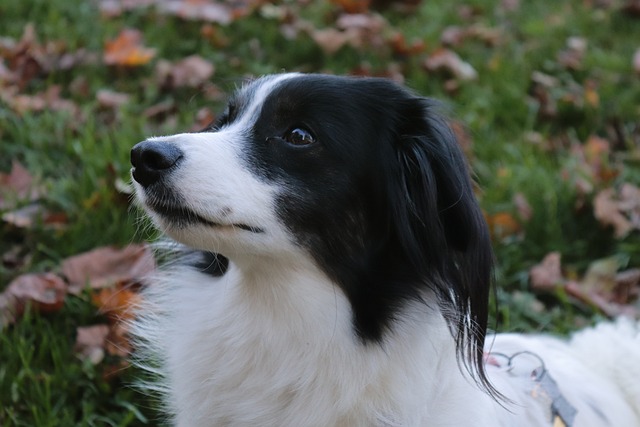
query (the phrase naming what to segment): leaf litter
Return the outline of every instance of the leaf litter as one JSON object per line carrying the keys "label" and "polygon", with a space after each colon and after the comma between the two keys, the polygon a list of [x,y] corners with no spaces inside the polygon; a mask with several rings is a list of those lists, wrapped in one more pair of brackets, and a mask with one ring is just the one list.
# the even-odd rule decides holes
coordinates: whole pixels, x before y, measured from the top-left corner
{"label": "leaf litter", "polygon": [[[383,67],[375,68],[364,62],[353,70],[353,74],[385,76],[404,81],[404,62],[415,56],[425,72],[442,80],[445,90],[454,94],[461,83],[479,80],[484,70],[467,61],[463,53],[466,43],[480,43],[492,50],[505,42],[505,28],[485,26],[474,21],[485,11],[466,4],[457,7],[458,17],[463,24],[447,27],[433,47],[420,38],[410,40],[375,10],[390,7],[409,10],[420,1],[332,0],[337,9],[320,28],[301,17],[298,9],[304,7],[304,1],[271,4],[256,0],[99,0],[98,4],[106,19],[137,9],[152,8],[158,13],[203,23],[200,36],[219,49],[229,47],[230,39],[223,31],[226,26],[257,11],[266,19],[276,19],[285,39],[310,38],[327,56],[346,48],[361,52],[384,52],[391,58]],[[28,24],[19,40],[0,38],[0,99],[10,108],[20,114],[62,110],[81,118],[80,108],[66,96],[68,90],[74,98],[91,96],[86,80],[76,79],[67,87],[49,85],[46,89],[32,92],[29,85],[53,73],[85,65],[106,65],[128,74],[132,68],[147,67],[155,71],[145,85],[155,84],[167,93],[180,88],[193,88],[203,91],[208,99],[221,99],[225,94],[210,81],[216,73],[215,64],[197,55],[170,61],[158,57],[158,49],[138,29],[126,28],[105,42],[101,53],[78,49],[72,52],[63,41],[39,42],[35,25]],[[0,295],[2,325],[16,321],[27,304],[42,312],[55,312],[67,297],[88,292],[92,300],[108,323],[78,328],[77,351],[96,364],[107,354],[127,354],[125,321],[131,310],[139,301],[140,278],[154,269],[153,258],[147,248],[134,245],[122,249],[106,247],[65,259],[56,272],[36,273],[16,277]],[[619,180],[621,165],[615,161],[612,139],[593,135],[584,140],[567,144],[573,163],[565,166],[563,178],[573,183],[583,206],[592,206],[594,218],[612,231],[616,238],[624,239],[640,230],[639,187]],[[538,121],[563,125],[567,107],[583,112],[600,106],[598,80],[584,73],[585,59],[590,47],[587,38],[569,37],[561,50],[549,53],[554,67],[536,70],[531,75],[528,102],[537,107]],[[609,315],[624,313],[637,302],[640,272],[636,269],[619,270],[610,263],[593,263],[581,279],[566,278],[559,253],[552,253],[530,271],[531,287],[538,292],[557,292],[559,288],[572,297]],[[67,220],[63,213],[49,213],[39,201],[41,192],[26,169],[15,160],[11,171],[0,176],[0,205],[3,221],[15,227],[33,227],[37,221],[63,227]],[[494,240],[522,238],[534,212],[525,196],[518,192],[511,201],[512,210],[486,215]],[[132,95],[106,87],[95,93],[96,107],[114,112],[131,102]],[[169,97],[147,107],[141,114],[148,119],[165,123],[175,119],[177,105]],[[202,129],[216,117],[209,108],[202,108],[193,127]],[[502,0],[498,8],[500,14],[516,13],[520,7],[519,0]],[[3,263],[20,265],[20,250],[15,248],[3,255]],[[639,47],[629,60],[633,71],[640,75],[640,51]],[[628,1],[620,10],[631,16],[636,16],[637,1]],[[551,151],[559,149],[544,135],[538,134],[537,139]],[[611,2],[599,1],[594,7],[611,8]],[[471,148],[464,148],[467,155],[472,156]],[[554,66],[567,72],[555,72]]]}

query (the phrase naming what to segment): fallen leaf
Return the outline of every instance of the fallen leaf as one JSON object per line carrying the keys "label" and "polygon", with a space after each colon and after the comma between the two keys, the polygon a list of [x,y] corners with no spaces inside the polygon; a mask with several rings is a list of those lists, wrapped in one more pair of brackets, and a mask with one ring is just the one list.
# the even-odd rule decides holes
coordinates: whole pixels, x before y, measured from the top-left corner
{"label": "fallen leaf", "polygon": [[124,357],[128,356],[132,350],[129,335],[129,328],[130,322],[134,317],[134,311],[139,305],[141,301],[141,296],[124,283],[118,283],[113,287],[100,289],[95,291],[92,296],[92,301],[98,308],[101,313],[107,316],[110,326],[109,331],[104,348],[109,354]]}
{"label": "fallen leaf", "polygon": [[156,73],[156,79],[160,86],[164,87],[170,90],[181,87],[199,87],[208,81],[214,74],[215,68],[212,63],[197,55],[192,55],[175,63],[164,60],[160,60],[156,66],[155,75]]}
{"label": "fallen leaf", "polygon": [[119,283],[112,287],[97,289],[92,296],[92,302],[99,310],[103,314],[107,315],[114,323],[123,320],[129,320],[133,318],[133,309],[138,306],[141,300],[140,295],[125,284]]}
{"label": "fallen leaf", "polygon": [[558,54],[558,63],[565,68],[573,70],[580,70],[582,67],[583,60],[587,50],[588,43],[586,39],[581,37],[574,37],[576,36],[568,38],[566,43],[567,45],[565,49]]}
{"label": "fallen leaf", "polygon": [[120,249],[113,247],[102,247],[65,259],[62,264],[62,273],[67,279],[69,283],[69,291],[75,294],[79,293],[87,286],[93,289],[103,288],[119,283],[136,283],[155,268],[155,262],[149,247],[142,245],[130,245]]}
{"label": "fallen leaf", "polygon": [[331,0],[331,3],[338,5],[345,12],[351,14],[364,13],[368,11],[372,0]]}
{"label": "fallen leaf", "polygon": [[501,0],[500,5],[501,9],[506,12],[515,12],[519,10],[520,6],[520,0]]}
{"label": "fallen leaf", "polygon": [[640,267],[616,273],[615,280],[616,284],[613,295],[615,302],[622,304],[627,304],[634,301],[637,301],[640,296]]}
{"label": "fallen leaf", "polygon": [[63,307],[65,298],[67,291],[67,286],[63,280],[57,275],[50,273],[33,273],[22,275],[13,280],[0,295],[0,327],[12,323],[23,314],[25,308],[29,303],[37,312],[46,313],[57,312]]}
{"label": "fallen leaf", "polygon": [[29,95],[19,94],[16,87],[12,87],[0,92],[0,99],[9,105],[13,110],[22,115],[28,112],[38,112],[46,110],[55,111],[63,111],[81,119],[80,110],[76,104],[72,101],[61,97],[61,92],[62,88],[58,85],[52,85],[43,92],[40,92],[33,95]]}
{"label": "fallen leaf", "polygon": [[6,209],[15,206],[15,201],[34,200],[38,198],[39,192],[34,187],[32,174],[19,162],[14,159],[11,170],[8,174],[0,173],[0,209]]}
{"label": "fallen leaf", "polygon": [[581,281],[568,281],[565,288],[568,294],[590,305],[594,306],[610,317],[616,317],[622,315],[637,315],[636,311],[631,304],[637,300],[640,290],[638,284],[640,280],[640,270],[634,269],[618,273],[617,271],[620,266],[619,260],[613,257],[596,260],[591,263]]}
{"label": "fallen leaf", "polygon": [[324,52],[329,55],[334,53],[344,46],[347,45],[355,49],[362,49],[365,47],[382,48],[389,44],[383,36],[383,33],[387,26],[386,20],[380,15],[373,13],[362,13],[358,14],[342,14],[336,19],[335,26],[323,29],[316,29],[311,26],[299,24],[299,30],[306,31],[309,35]]}
{"label": "fallen leaf", "polygon": [[419,39],[413,39],[410,44],[406,40],[405,36],[401,32],[396,32],[390,37],[389,43],[392,49],[393,53],[397,56],[402,57],[406,57],[413,56],[419,54],[423,52],[425,48],[425,44],[423,40]]}
{"label": "fallen leaf", "polygon": [[640,48],[638,48],[635,52],[633,58],[632,63],[634,71],[638,74],[640,74]]}
{"label": "fallen leaf", "polygon": [[619,261],[614,257],[595,260],[590,264],[581,281],[581,285],[586,292],[597,292],[604,295],[611,293],[616,284],[616,274],[620,266]]}
{"label": "fallen leaf", "polygon": [[97,325],[76,328],[76,341],[74,347],[74,351],[84,360],[89,360],[93,365],[97,365],[104,359],[107,337],[110,331],[110,326],[102,324]]}
{"label": "fallen leaf", "polygon": [[103,55],[103,60],[106,65],[116,66],[133,67],[144,65],[150,62],[156,53],[155,49],[144,47],[142,43],[142,33],[134,29],[123,29],[115,39],[106,42]]}
{"label": "fallen leaf", "polygon": [[236,16],[231,5],[223,2],[213,2],[206,0],[165,0],[158,5],[161,12],[173,15],[183,19],[194,20],[198,20],[215,23],[223,25],[227,25],[231,23]]}
{"label": "fallen leaf", "polygon": [[2,254],[2,266],[9,270],[15,270],[25,266],[29,264],[32,258],[32,254],[28,247],[23,244],[17,244],[12,246]]}
{"label": "fallen leaf", "polygon": [[452,26],[446,27],[442,34],[440,39],[442,44],[446,46],[455,47],[459,46],[467,40],[477,40],[489,46],[495,46],[499,44],[503,37],[502,32],[498,29],[488,27],[478,24],[474,24],[474,25],[462,27],[458,26]]}
{"label": "fallen leaf", "polygon": [[460,26],[453,25],[445,28],[440,36],[440,40],[443,45],[455,47],[461,45],[467,37],[467,33],[465,29]]}
{"label": "fallen leaf", "polygon": [[541,118],[550,119],[557,117],[558,111],[557,101],[551,94],[554,89],[558,87],[560,83],[558,79],[554,77],[535,70],[531,76],[532,85],[529,93],[538,104],[538,114]]}
{"label": "fallen leaf", "polygon": [[101,89],[96,93],[96,97],[99,106],[104,108],[111,109],[116,109],[126,104],[130,101],[130,97],[128,94],[116,92],[111,90],[105,89]]}
{"label": "fallen leaf", "polygon": [[527,223],[533,216],[533,210],[527,199],[525,195],[521,193],[516,193],[513,198],[513,202],[515,206],[518,213],[519,218]]}
{"label": "fallen leaf", "polygon": [[492,237],[499,240],[515,235],[522,231],[521,227],[517,220],[513,216],[513,215],[507,212],[498,212],[498,213],[487,216],[487,221]]}
{"label": "fallen leaf", "polygon": [[564,284],[564,279],[561,270],[561,256],[559,252],[553,252],[548,254],[547,254],[541,262],[530,269],[529,274],[531,285],[534,290],[551,291]]}
{"label": "fallen leaf", "polygon": [[426,70],[433,72],[444,71],[459,80],[464,81],[474,80],[477,79],[478,75],[476,71],[471,65],[460,58],[458,54],[446,48],[440,48],[433,53],[424,61],[423,65]]}
{"label": "fallen leaf", "polygon": [[529,273],[532,290],[551,293],[561,288],[569,296],[583,303],[595,308],[609,317],[614,317],[622,315],[629,315],[633,316],[638,314],[632,304],[637,301],[640,293],[640,269],[634,269],[618,273],[619,261],[614,257],[597,260],[590,264],[581,280],[568,280],[563,276],[561,268],[561,257],[559,253],[553,252],[544,257],[543,261],[531,268]]}
{"label": "fallen leaf", "polygon": [[622,305],[616,304],[610,301],[605,297],[596,293],[588,293],[583,290],[579,282],[568,281],[564,288],[566,293],[573,298],[597,309],[604,314],[611,318],[619,317],[623,315],[633,317],[637,314],[634,308],[629,305]]}
{"label": "fallen leaf", "polygon": [[625,182],[618,193],[612,188],[608,188],[600,191],[594,199],[594,215],[603,225],[612,226],[616,237],[621,238],[625,237],[634,229],[640,229],[640,189],[637,187]]}
{"label": "fallen leaf", "polygon": [[20,228],[30,228],[44,215],[45,211],[42,205],[37,203],[33,203],[19,209],[4,213],[2,217],[3,222],[10,224],[15,227]]}
{"label": "fallen leaf", "polygon": [[216,117],[212,110],[207,107],[203,107],[198,110],[196,114],[196,119],[195,123],[191,126],[191,131],[196,132],[206,129],[211,127],[215,121]]}

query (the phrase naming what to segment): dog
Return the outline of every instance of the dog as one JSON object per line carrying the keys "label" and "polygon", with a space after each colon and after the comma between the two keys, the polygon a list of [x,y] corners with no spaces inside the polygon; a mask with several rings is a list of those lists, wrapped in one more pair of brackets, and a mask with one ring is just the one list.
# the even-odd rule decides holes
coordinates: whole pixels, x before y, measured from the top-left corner
{"label": "dog", "polygon": [[151,279],[134,329],[143,365],[155,373],[158,381],[149,387],[163,394],[167,413],[175,426],[277,426],[281,427],[380,426],[492,426],[640,427],[640,334],[637,322],[623,319],[583,331],[566,341],[546,336],[508,334],[486,335],[493,260],[490,239],[464,156],[437,103],[384,79],[286,73],[258,78],[239,88],[218,120],[202,132],[151,138],[132,147],[132,172],[137,199],[157,227],[174,241],[179,255]]}

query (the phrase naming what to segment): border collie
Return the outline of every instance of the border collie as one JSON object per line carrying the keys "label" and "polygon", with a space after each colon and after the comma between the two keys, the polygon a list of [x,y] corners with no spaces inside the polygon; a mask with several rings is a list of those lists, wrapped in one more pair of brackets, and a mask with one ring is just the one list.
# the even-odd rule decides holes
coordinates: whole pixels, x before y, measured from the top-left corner
{"label": "border collie", "polygon": [[454,135],[432,102],[384,79],[292,74],[260,77],[239,89],[218,121],[202,132],[151,138],[134,146],[131,156],[137,199],[160,230],[184,247],[181,259],[170,263],[152,280],[135,329],[147,366],[161,377],[153,387],[162,392],[173,424],[180,426],[370,427],[375,426],[495,426],[640,427],[640,337],[638,323],[624,319],[578,333],[568,342],[549,337],[500,334],[485,339],[493,257],[487,228],[474,194],[468,168]]}

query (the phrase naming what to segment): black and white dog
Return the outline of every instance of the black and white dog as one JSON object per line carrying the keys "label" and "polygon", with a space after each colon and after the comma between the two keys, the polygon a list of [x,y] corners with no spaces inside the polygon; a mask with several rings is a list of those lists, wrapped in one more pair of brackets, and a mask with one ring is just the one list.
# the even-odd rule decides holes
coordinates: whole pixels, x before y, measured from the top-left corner
{"label": "black and white dog", "polygon": [[498,335],[485,339],[493,259],[487,229],[474,195],[465,160],[447,123],[434,112],[434,104],[386,80],[315,75],[285,74],[260,78],[239,89],[218,121],[203,132],[151,138],[135,146],[131,154],[137,199],[160,229],[192,252],[163,270],[149,288],[136,329],[144,354],[159,363],[160,388],[176,426],[370,427],[375,426],[512,426],[640,427],[640,335],[637,323],[623,320],[581,332],[568,342],[540,336]]}

